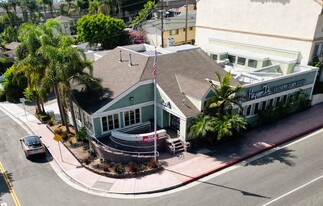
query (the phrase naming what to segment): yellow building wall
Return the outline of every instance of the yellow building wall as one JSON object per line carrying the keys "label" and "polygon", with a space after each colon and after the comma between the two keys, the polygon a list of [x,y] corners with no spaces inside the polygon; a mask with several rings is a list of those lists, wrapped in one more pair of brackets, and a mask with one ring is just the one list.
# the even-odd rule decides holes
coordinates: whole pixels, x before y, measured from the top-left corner
{"label": "yellow building wall", "polygon": [[[176,35],[170,35],[171,33],[171,31],[165,31],[164,34],[164,47],[168,46],[167,45],[167,39],[169,38],[173,38],[175,42],[175,45],[180,45],[185,44],[185,33],[184,28],[180,28],[179,31],[180,32]],[[194,28],[193,26],[191,31],[189,26],[188,28],[187,39],[187,43],[190,44],[194,44],[195,42],[195,26]]]}

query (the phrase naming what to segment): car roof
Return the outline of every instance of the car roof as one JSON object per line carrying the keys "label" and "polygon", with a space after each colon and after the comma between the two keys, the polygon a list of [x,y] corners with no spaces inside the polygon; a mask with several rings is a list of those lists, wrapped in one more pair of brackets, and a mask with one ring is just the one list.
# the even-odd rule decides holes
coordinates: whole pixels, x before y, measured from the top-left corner
{"label": "car roof", "polygon": [[33,135],[31,136],[26,136],[22,138],[24,138],[27,145],[29,145],[40,144],[41,142],[40,138],[38,137],[40,136]]}

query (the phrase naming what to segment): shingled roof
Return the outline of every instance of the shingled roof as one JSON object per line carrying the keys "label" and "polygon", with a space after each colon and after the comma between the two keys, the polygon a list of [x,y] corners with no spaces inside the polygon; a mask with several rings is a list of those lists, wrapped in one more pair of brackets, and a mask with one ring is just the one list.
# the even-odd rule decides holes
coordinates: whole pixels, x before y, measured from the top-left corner
{"label": "shingled roof", "polygon": [[[213,61],[205,52],[198,48],[174,53],[164,54],[158,55],[157,70],[157,76],[156,80],[158,85],[168,96],[186,117],[194,116],[200,112],[189,100],[187,96],[200,99],[206,94],[211,85],[205,79],[207,78],[216,80],[214,73],[217,72],[222,76],[227,72],[218,64]],[[96,106],[92,105],[91,108],[87,107],[89,113],[93,113],[109,102],[123,93],[139,82],[152,79],[152,72],[154,57],[142,54],[120,47],[118,47],[95,62],[93,76],[102,79],[102,86],[111,90],[109,100],[104,102],[96,101]],[[240,85],[240,83],[232,78],[231,83],[232,86]],[[129,54],[131,54],[132,66],[129,66]],[[122,62],[119,62],[120,50],[122,55]]]}

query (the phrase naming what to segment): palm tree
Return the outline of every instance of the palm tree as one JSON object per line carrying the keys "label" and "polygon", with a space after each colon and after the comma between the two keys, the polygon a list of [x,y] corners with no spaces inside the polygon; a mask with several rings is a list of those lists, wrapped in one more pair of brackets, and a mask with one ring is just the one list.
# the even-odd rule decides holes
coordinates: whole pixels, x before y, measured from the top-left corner
{"label": "palm tree", "polygon": [[239,107],[241,112],[243,110],[242,105],[241,107],[240,100],[245,97],[237,94],[242,88],[241,86],[237,86],[231,87],[230,82],[232,77],[230,73],[227,73],[221,78],[220,74],[216,72],[215,74],[218,79],[220,84],[219,85],[215,84],[212,80],[208,80],[208,81],[216,92],[216,95],[213,97],[208,101],[206,106],[208,111],[205,112],[209,113],[208,112],[214,115],[214,114],[218,112],[220,116],[225,114],[224,113],[225,109],[227,109],[233,105],[235,105]]}
{"label": "palm tree", "polygon": [[51,85],[52,82],[55,92],[56,90],[58,103],[62,108],[62,119],[65,119],[67,131],[69,132],[69,129],[67,117],[65,113],[64,106],[66,107],[66,104],[63,104],[62,98],[66,99],[70,108],[65,108],[66,110],[70,110],[73,123],[76,132],[78,131],[74,111],[72,99],[72,86],[76,84],[80,84],[92,88],[102,88],[98,80],[92,77],[92,62],[87,60],[83,50],[71,47],[73,40],[70,36],[63,35],[59,41],[58,45],[54,46],[45,46],[41,48],[40,52],[45,55],[50,63],[46,71],[48,77],[44,78],[43,85]]}
{"label": "palm tree", "polygon": [[200,115],[198,116],[192,120],[192,124],[189,130],[189,136],[192,138],[199,138],[204,137],[206,136],[208,132],[213,132],[214,130],[215,123],[216,119],[213,117],[207,115],[205,116]]}
{"label": "palm tree", "polygon": [[36,99],[37,107],[38,112],[43,112],[43,109],[41,95],[40,82],[44,74],[44,59],[36,52],[40,46],[40,42],[39,38],[42,34],[42,30],[33,24],[25,23],[19,29],[18,33],[18,37],[21,43],[18,47],[16,52],[17,60],[15,64],[16,68],[16,73],[23,73],[27,77],[28,87],[28,91],[34,94],[34,98]]}
{"label": "palm tree", "polygon": [[223,139],[223,138],[232,136],[237,133],[238,133],[242,130],[246,129],[247,123],[244,117],[238,114],[232,113],[233,112],[229,112],[222,116],[222,117],[217,119],[214,130],[216,131],[217,135],[217,140]]}

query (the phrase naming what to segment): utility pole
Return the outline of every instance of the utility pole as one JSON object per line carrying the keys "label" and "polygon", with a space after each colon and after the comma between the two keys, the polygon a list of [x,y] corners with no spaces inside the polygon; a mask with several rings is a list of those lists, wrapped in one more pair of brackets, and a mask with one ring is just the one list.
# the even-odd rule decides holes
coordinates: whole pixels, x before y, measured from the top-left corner
{"label": "utility pole", "polygon": [[162,49],[164,46],[164,42],[163,27],[163,12],[164,8],[163,4],[163,0],[161,0],[161,41],[162,47],[161,45]]}
{"label": "utility pole", "polygon": [[188,26],[188,0],[186,0],[186,13],[185,28],[185,44],[187,44],[187,40]]}

